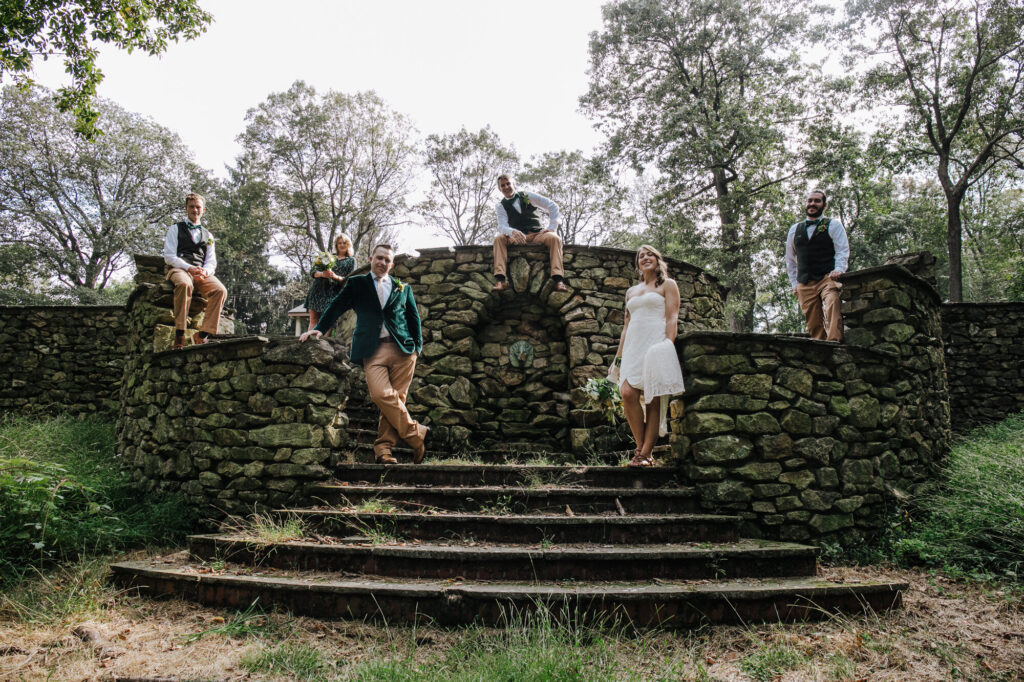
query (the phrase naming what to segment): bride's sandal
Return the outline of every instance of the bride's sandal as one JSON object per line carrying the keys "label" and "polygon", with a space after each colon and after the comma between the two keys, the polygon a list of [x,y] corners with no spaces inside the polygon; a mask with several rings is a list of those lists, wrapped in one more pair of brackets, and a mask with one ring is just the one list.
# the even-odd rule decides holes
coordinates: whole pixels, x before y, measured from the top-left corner
{"label": "bride's sandal", "polygon": [[657,465],[653,457],[648,455],[646,456],[637,451],[627,466],[632,467],[651,467]]}

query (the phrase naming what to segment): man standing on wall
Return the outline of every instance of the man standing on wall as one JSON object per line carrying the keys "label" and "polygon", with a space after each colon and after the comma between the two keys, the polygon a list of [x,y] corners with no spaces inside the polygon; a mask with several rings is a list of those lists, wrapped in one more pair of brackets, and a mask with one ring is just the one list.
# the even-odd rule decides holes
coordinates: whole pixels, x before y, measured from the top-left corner
{"label": "man standing on wall", "polygon": [[300,336],[301,343],[311,336],[316,339],[332,328],[337,319],[350,308],[355,310],[357,318],[352,340],[350,357],[353,362],[362,362],[370,396],[381,412],[377,437],[373,445],[376,463],[397,464],[391,450],[400,438],[412,447],[414,463],[419,464],[425,455],[425,440],[429,429],[412,419],[405,405],[406,395],[414,373],[417,355],[423,347],[420,319],[411,288],[389,274],[394,264],[394,251],[390,245],[382,244],[374,247],[371,256],[371,273],[349,277],[345,285],[324,311],[316,327]]}
{"label": "man standing on wall", "polygon": [[206,343],[210,334],[216,334],[226,294],[226,288],[214,275],[217,264],[213,237],[200,222],[205,211],[205,199],[199,194],[191,193],[186,196],[185,205],[187,219],[170,226],[165,238],[163,254],[166,265],[166,278],[174,284],[174,310],[175,330],[174,349],[182,349],[185,344],[185,332],[193,292],[196,288],[207,300],[203,324],[193,338],[194,345]]}
{"label": "man standing on wall", "polygon": [[[508,244],[542,244],[548,248],[551,274],[555,291],[568,291],[564,278],[562,241],[556,232],[558,214],[558,207],[552,200],[535,193],[524,191],[516,191],[513,179],[509,174],[501,174],[497,179],[499,189],[505,198],[496,206],[498,232],[493,245],[495,284],[492,290],[505,291],[509,285],[505,278]],[[538,207],[548,212],[549,228],[541,228],[541,218],[537,214]]]}
{"label": "man standing on wall", "polygon": [[806,219],[791,226],[787,236],[785,260],[790,281],[805,318],[810,338],[839,342],[842,338],[843,323],[840,311],[840,294],[841,284],[837,281],[847,268],[849,256],[849,244],[846,232],[841,222],[824,216],[828,198],[822,190],[813,190],[808,194],[805,207]]}

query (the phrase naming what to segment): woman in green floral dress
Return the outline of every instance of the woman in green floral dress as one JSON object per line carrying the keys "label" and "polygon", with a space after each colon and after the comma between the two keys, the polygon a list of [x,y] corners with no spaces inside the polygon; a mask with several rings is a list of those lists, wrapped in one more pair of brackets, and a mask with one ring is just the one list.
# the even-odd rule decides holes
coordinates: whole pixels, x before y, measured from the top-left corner
{"label": "woman in green floral dress", "polygon": [[306,297],[305,306],[309,313],[309,329],[312,330],[318,322],[321,314],[333,299],[341,290],[347,277],[354,268],[355,260],[352,256],[352,242],[346,235],[339,235],[334,242],[336,261],[328,268],[315,265],[310,272],[314,280]]}

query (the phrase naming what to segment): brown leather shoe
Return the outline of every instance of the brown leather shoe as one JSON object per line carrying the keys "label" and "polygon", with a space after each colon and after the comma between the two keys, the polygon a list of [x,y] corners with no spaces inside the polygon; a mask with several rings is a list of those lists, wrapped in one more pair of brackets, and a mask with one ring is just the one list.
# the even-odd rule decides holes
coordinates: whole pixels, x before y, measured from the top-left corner
{"label": "brown leather shoe", "polygon": [[424,437],[418,445],[413,447],[413,464],[420,464],[423,460],[425,455],[426,449],[425,443],[430,431],[430,427],[425,427]]}
{"label": "brown leather shoe", "polygon": [[375,460],[377,464],[391,465],[398,464],[397,460],[390,453],[386,454],[378,455]]}
{"label": "brown leather shoe", "polygon": [[497,292],[506,291],[509,287],[507,280],[497,280],[491,290]]}
{"label": "brown leather shoe", "polygon": [[554,291],[565,292],[569,290],[568,286],[566,285],[564,281],[560,280],[555,282],[554,287]]}
{"label": "brown leather shoe", "polygon": [[209,337],[201,337],[197,334],[192,337],[192,345],[202,345],[209,342]]}
{"label": "brown leather shoe", "polygon": [[185,346],[185,337],[184,336],[180,337],[175,337],[175,339],[172,346],[172,350],[182,350]]}

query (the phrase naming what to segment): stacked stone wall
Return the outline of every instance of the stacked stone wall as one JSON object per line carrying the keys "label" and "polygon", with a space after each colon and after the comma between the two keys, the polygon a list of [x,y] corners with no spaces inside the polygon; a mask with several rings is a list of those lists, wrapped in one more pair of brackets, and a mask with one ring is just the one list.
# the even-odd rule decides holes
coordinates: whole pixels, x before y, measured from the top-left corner
{"label": "stacked stone wall", "polygon": [[0,412],[28,414],[65,412],[75,414],[93,413],[113,416],[118,410],[117,398],[126,352],[125,340],[126,316],[122,306],[0,306]]}
{"label": "stacked stone wall", "polygon": [[737,512],[746,519],[747,534],[790,540],[851,540],[869,535],[883,524],[891,504],[926,483],[949,448],[949,416],[938,313],[940,304],[932,288],[900,267],[885,267],[848,274],[843,280],[843,305],[847,329],[845,345],[781,336],[694,332],[677,339],[688,392],[671,403],[672,450],[699,491],[702,503],[708,510]]}
{"label": "stacked stone wall", "polygon": [[962,303],[942,306],[942,321],[953,430],[964,431],[981,424],[999,421],[1024,410],[1024,303]]}
{"label": "stacked stone wall", "polygon": [[[585,409],[582,388],[591,377],[604,377],[615,353],[622,328],[625,290],[636,282],[634,252],[616,249],[567,246],[564,253],[565,275],[572,291],[556,292],[550,282],[547,250],[539,246],[511,246],[507,271],[510,290],[499,294],[490,290],[494,282],[491,247],[469,246],[421,250],[419,257],[398,256],[393,274],[413,287],[423,324],[424,346],[410,392],[409,409],[417,416],[430,416],[438,441],[464,447],[528,447],[581,452],[620,448],[623,432],[602,425],[597,413]],[[724,306],[727,290],[699,268],[677,261],[669,261],[670,273],[678,282],[681,294],[679,330],[725,329]]]}
{"label": "stacked stone wall", "polygon": [[119,455],[123,456],[143,490],[181,491],[208,519],[306,502],[307,484],[328,478],[334,451],[347,443],[345,406],[348,392],[348,369],[345,348],[339,341],[325,340],[300,344],[293,338],[241,337],[173,351],[154,351],[154,328],[165,311],[162,302],[165,292],[158,285],[142,284],[129,302],[131,357],[121,392],[121,411],[117,426]]}

